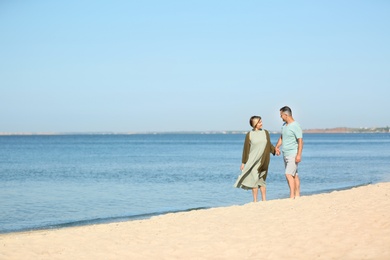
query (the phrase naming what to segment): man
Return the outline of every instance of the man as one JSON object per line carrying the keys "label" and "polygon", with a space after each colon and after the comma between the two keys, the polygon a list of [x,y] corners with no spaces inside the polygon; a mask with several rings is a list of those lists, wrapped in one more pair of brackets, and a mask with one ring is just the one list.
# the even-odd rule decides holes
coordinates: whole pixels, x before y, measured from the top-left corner
{"label": "man", "polygon": [[281,153],[279,147],[283,144],[282,148],[283,156],[285,164],[285,174],[288,185],[290,189],[290,198],[300,197],[300,180],[298,174],[298,165],[301,161],[302,150],[303,148],[303,143],[302,130],[298,122],[295,121],[292,115],[292,110],[287,106],[285,106],[280,109],[280,115],[284,123],[282,127],[282,132],[280,137],[275,147],[277,156]]}

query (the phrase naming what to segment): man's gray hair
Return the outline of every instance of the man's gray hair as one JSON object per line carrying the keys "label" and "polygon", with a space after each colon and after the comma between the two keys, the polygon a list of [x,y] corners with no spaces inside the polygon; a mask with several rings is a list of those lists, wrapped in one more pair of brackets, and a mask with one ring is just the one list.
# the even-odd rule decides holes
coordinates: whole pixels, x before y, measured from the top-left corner
{"label": "man's gray hair", "polygon": [[286,106],[282,107],[280,110],[281,112],[290,116],[292,116],[292,111],[290,107]]}

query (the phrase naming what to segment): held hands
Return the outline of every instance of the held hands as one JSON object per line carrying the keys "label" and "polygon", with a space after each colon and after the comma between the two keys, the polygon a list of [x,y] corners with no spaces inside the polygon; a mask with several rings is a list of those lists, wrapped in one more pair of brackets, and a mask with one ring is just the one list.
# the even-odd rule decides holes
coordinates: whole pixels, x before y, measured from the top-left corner
{"label": "held hands", "polygon": [[[279,147],[275,147],[275,153],[278,157],[281,153],[280,149]],[[300,163],[301,161],[301,155],[298,154],[295,159],[296,163]]]}

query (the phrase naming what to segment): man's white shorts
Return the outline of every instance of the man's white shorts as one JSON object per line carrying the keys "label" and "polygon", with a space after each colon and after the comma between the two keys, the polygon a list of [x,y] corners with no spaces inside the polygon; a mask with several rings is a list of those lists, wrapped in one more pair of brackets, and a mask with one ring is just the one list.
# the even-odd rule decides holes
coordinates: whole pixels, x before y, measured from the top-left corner
{"label": "man's white shorts", "polygon": [[295,155],[291,156],[284,156],[285,168],[285,174],[288,174],[294,176],[297,174],[298,174],[298,165],[295,161],[296,157]]}

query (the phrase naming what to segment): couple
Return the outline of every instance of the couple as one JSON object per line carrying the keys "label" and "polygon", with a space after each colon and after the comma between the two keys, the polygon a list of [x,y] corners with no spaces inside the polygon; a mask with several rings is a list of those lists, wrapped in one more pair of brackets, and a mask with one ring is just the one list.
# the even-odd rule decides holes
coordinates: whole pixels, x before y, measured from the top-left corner
{"label": "couple", "polygon": [[262,121],[260,116],[252,116],[249,122],[253,129],[246,134],[243,151],[241,169],[242,172],[235,183],[234,187],[246,189],[252,189],[253,201],[257,203],[258,189],[260,189],[263,202],[266,200],[266,180],[270,158],[270,154],[276,155],[280,155],[280,151],[279,147],[282,146],[285,168],[285,174],[288,185],[290,189],[290,198],[294,198],[300,196],[300,182],[298,174],[298,164],[301,160],[301,157],[303,145],[302,132],[300,125],[296,122],[292,116],[292,110],[287,106],[280,108],[280,116],[284,122],[279,140],[274,147],[270,141],[270,136],[267,130],[262,130]]}

